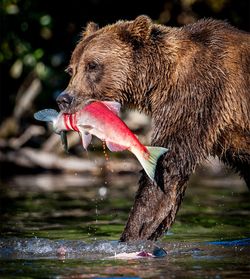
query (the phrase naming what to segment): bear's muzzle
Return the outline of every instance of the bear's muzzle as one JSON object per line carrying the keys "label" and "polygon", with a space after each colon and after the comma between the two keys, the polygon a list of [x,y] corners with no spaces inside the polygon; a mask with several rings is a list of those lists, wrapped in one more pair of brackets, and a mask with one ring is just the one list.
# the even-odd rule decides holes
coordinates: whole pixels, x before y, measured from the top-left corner
{"label": "bear's muzzle", "polygon": [[67,93],[63,92],[57,97],[56,101],[61,111],[65,111],[69,110],[70,107],[72,103],[74,98]]}

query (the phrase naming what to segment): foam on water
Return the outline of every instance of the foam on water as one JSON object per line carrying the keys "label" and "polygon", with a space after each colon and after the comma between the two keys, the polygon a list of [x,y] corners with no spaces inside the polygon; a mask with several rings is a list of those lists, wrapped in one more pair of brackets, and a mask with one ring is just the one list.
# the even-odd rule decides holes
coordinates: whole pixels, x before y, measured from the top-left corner
{"label": "foam on water", "polygon": [[143,250],[152,251],[155,246],[152,242],[144,242],[146,241],[135,242],[132,244],[123,243],[116,241],[96,241],[92,243],[87,243],[82,241],[66,240],[51,240],[42,238],[38,238],[0,238],[0,258],[13,258],[17,259],[32,258],[56,258],[60,257],[73,258],[99,258],[107,256],[114,255],[121,253],[128,253],[139,252]]}
{"label": "foam on water", "polygon": [[[171,258],[189,255],[194,258],[204,259],[204,257],[208,259],[226,258],[236,251],[240,247],[237,251],[247,255],[249,253],[250,239],[248,238],[237,240],[217,241],[198,243],[173,242],[169,243],[157,243],[149,241],[138,241],[130,243],[124,243],[117,241],[97,241],[90,243],[78,240],[51,240],[43,238],[0,238],[0,259],[49,259],[63,258],[72,259],[106,259],[115,257],[120,254],[127,257],[133,257],[130,255],[136,255],[142,253],[151,253],[158,258],[167,256]],[[158,255],[154,252],[158,246],[164,248],[157,251]],[[160,251],[166,251],[164,255],[159,254]]]}

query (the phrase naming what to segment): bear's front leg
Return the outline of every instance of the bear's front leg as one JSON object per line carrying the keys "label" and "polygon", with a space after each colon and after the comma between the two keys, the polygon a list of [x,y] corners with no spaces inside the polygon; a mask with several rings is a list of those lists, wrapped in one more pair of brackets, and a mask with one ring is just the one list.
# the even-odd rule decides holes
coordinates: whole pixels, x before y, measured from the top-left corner
{"label": "bear's front leg", "polygon": [[121,241],[129,241],[143,239],[155,240],[165,232],[171,226],[174,221],[185,191],[187,181],[194,168],[195,162],[193,161],[191,167],[189,158],[188,167],[183,169],[184,163],[182,156],[176,156],[177,153],[171,152],[171,151],[158,161],[156,173],[156,182],[152,182],[144,173],[139,182],[139,188],[135,198],[135,201],[130,213],[128,221],[124,231],[121,237]]}
{"label": "bear's front leg", "polygon": [[[192,93],[182,91],[181,93],[176,91],[173,98],[173,102],[169,101],[167,106],[163,105],[153,109],[152,120],[152,125],[153,129],[151,146],[160,146],[168,148],[169,152],[165,153],[158,161],[155,176],[155,182],[152,182],[144,173],[139,182],[139,186],[129,218],[123,233],[121,237],[121,241],[126,241],[144,239],[156,240],[160,236],[172,225],[174,221],[185,192],[187,182],[191,174],[194,172],[196,165],[203,161],[211,152],[216,141],[220,126],[219,127],[220,119],[211,109],[206,107],[206,104],[210,104],[209,100],[201,99],[193,110],[191,104],[194,100],[187,98],[183,100],[184,96],[188,96]],[[179,97],[182,101],[177,102]],[[164,97],[167,93],[162,93]]]}

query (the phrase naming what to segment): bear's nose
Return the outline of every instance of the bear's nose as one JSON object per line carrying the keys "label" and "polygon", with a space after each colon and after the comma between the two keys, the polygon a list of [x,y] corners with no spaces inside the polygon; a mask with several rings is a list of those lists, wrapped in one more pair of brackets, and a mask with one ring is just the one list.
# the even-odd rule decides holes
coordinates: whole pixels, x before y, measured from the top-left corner
{"label": "bear's nose", "polygon": [[70,106],[73,100],[73,97],[68,94],[63,92],[64,93],[62,93],[57,97],[56,101],[61,111],[62,110],[67,110]]}

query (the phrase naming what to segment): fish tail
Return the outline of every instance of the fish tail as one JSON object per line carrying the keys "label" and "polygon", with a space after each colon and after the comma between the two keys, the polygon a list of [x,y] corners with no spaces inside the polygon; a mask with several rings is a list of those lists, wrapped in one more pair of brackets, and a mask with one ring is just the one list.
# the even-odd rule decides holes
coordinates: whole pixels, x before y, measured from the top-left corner
{"label": "fish tail", "polygon": [[146,159],[143,155],[145,155],[136,151],[135,154],[145,171],[151,180],[154,181],[155,173],[157,162],[160,156],[167,152],[169,150],[166,148],[161,147],[145,146],[147,149],[149,153],[149,155]]}
{"label": "fish tail", "polygon": [[39,121],[52,122],[57,118],[59,114],[56,110],[52,109],[43,109],[45,110],[41,110],[35,113],[34,114],[34,118]]}

